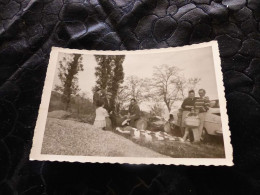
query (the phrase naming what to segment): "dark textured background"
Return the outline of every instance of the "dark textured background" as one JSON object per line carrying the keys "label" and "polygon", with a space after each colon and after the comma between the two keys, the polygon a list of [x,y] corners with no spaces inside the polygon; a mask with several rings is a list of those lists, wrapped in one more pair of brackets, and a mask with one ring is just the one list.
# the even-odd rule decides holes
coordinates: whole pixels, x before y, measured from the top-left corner
{"label": "dark textured background", "polygon": [[[133,194],[256,194],[260,194],[260,54],[260,0],[114,0],[7,0],[0,0],[0,194]],[[37,162],[29,162],[28,158],[45,76],[50,50],[52,46],[83,49],[110,50],[158,48],[185,45],[218,39],[219,43],[226,95],[232,142],[234,150],[234,167],[218,167],[150,166],[140,166],[79,163]]]}

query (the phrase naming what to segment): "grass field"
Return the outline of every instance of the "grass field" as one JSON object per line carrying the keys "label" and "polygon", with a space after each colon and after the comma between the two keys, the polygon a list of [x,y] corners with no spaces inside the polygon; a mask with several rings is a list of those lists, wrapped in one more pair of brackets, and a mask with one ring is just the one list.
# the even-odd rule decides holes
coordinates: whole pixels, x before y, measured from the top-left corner
{"label": "grass field", "polygon": [[65,120],[53,118],[48,118],[44,135],[44,136],[41,154],[45,154],[66,155],[89,156],[101,156],[124,157],[167,157],[152,150],[132,142],[132,141],[125,138],[112,132],[93,128],[93,126],[89,124],[70,120]]}
{"label": "grass field", "polygon": [[137,140],[132,138],[128,135],[121,135],[128,138],[132,140],[136,144],[144,146],[153,150],[157,152],[171,157],[178,158],[225,158],[225,154],[224,149],[223,142],[216,141],[212,143],[206,143],[198,142],[200,143],[184,142],[185,143],[178,141],[159,141],[145,142],[142,140]]}
{"label": "grass field", "polygon": [[70,120],[65,120],[53,118],[48,118],[45,131],[42,150],[43,154],[71,155],[92,156],[112,156],[117,157],[121,156],[136,157],[163,157],[186,158],[223,158],[225,157],[223,145],[218,143],[204,144],[206,143],[184,143],[177,141],[159,141],[145,142],[142,140],[135,140],[128,135],[119,135],[117,132],[105,131],[93,128],[93,126],[89,124]]}

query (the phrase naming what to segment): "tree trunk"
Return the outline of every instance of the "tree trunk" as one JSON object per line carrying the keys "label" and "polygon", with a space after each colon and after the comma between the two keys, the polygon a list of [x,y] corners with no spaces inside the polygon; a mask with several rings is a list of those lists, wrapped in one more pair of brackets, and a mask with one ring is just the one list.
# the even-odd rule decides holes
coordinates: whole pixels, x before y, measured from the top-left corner
{"label": "tree trunk", "polygon": [[64,95],[66,99],[66,110],[67,112],[70,106],[69,104],[70,104],[72,89],[71,91],[72,81],[74,78],[74,76],[77,72],[77,68],[79,59],[81,55],[82,54],[74,54],[74,58],[72,62],[71,63],[70,69],[68,70],[68,74],[65,85],[64,94]]}
{"label": "tree trunk", "polygon": [[171,108],[168,103],[167,105],[166,103],[167,107],[167,108],[170,114]]}
{"label": "tree trunk", "polygon": [[169,112],[171,111],[170,103],[168,102],[166,96],[164,94],[164,101],[166,105]]}
{"label": "tree trunk", "polygon": [[70,98],[71,97],[66,97],[66,103],[65,110],[68,111],[69,110]]}

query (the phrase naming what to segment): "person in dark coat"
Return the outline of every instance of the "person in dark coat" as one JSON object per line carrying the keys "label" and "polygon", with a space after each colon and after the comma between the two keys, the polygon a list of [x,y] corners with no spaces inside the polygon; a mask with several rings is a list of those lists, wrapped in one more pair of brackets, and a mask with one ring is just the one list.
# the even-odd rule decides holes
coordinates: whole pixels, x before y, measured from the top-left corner
{"label": "person in dark coat", "polygon": [[136,122],[139,118],[140,119],[141,112],[139,107],[135,99],[131,99],[131,101],[128,111],[128,117],[130,120],[130,126],[135,127],[136,127]]}
{"label": "person in dark coat", "polygon": [[194,109],[196,99],[194,90],[190,90],[189,93],[188,97],[185,99],[184,100],[181,106],[182,109],[186,111],[191,111],[191,109]]}

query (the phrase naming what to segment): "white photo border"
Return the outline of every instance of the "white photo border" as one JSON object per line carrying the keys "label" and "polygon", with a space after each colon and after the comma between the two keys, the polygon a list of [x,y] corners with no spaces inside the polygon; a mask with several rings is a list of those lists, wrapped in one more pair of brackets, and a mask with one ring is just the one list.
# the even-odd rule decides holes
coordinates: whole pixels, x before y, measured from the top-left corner
{"label": "white photo border", "polygon": [[[83,162],[96,163],[108,163],[131,164],[145,164],[182,165],[192,165],[196,166],[200,165],[211,166],[209,165],[220,166],[233,166],[233,151],[230,138],[231,134],[229,128],[228,122],[229,122],[227,113],[225,93],[224,92],[223,77],[221,69],[221,64],[217,40],[209,42],[172,48],[150,49],[149,50],[111,51],[81,50],[52,47],[45,81],[43,90],[41,103],[40,106],[34,134],[33,143],[30,155],[30,160],[49,161]],[[57,155],[41,154],[41,151],[43,140],[47,117],[53,83],[55,75],[59,52],[68,53],[108,55],[116,55],[139,54],[146,54],[170,52],[182,51],[202,48],[206,47],[211,47],[212,49],[213,57],[219,101],[220,108],[224,142],[225,158],[160,158],[126,157],[117,157],[83,156]]]}

